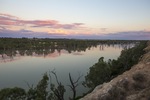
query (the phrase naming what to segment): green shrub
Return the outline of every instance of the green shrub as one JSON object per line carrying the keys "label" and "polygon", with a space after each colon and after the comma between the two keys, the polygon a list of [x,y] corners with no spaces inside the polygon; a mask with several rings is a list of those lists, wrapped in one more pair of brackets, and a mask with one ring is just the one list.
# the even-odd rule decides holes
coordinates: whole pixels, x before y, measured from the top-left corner
{"label": "green shrub", "polygon": [[91,88],[93,88],[100,84],[102,84],[102,83],[110,80],[110,77],[111,73],[109,65],[104,60],[103,61],[104,57],[101,57],[98,62],[91,67],[90,66],[90,71],[87,76],[85,76],[86,81],[86,85]]}

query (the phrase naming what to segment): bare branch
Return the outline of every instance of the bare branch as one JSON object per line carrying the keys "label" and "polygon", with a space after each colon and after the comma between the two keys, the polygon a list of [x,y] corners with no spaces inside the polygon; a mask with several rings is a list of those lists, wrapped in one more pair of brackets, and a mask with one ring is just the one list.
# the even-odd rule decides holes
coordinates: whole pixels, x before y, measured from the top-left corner
{"label": "bare branch", "polygon": [[57,84],[60,85],[62,83],[58,81],[58,76],[57,78],[56,72],[52,71],[51,72],[55,77]]}
{"label": "bare branch", "polygon": [[76,81],[73,81],[73,80],[70,73],[69,74],[69,78],[71,85],[67,85],[71,88],[71,90],[73,93],[73,97],[69,99],[75,100],[76,96],[76,88],[79,84],[78,83],[80,79],[83,75],[78,74],[80,75],[79,76]]}
{"label": "bare branch", "polygon": [[56,96],[57,100],[64,100],[64,94],[65,90],[63,84],[62,86],[61,82],[59,82],[57,75],[55,71],[55,68],[53,71],[49,71],[49,76],[51,80],[52,81],[51,72],[53,74],[55,78],[58,85],[56,88],[55,85],[51,84],[53,83],[51,82],[50,88],[51,86],[51,90],[55,96]]}
{"label": "bare branch", "polygon": [[78,78],[74,83],[74,84],[78,83],[78,82],[81,78],[82,76],[83,78],[83,73],[81,76],[80,73]]}
{"label": "bare branch", "polygon": [[24,81],[30,89],[33,88],[33,83],[31,87],[30,84],[26,81]]}

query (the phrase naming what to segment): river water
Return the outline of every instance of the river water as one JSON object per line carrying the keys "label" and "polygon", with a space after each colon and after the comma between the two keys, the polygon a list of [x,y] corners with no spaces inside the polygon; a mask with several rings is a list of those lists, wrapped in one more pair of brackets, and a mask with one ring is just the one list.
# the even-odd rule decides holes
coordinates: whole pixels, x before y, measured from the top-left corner
{"label": "river water", "polygon": [[[81,84],[83,80],[84,82],[84,77],[87,73],[89,71],[89,67],[90,67],[97,62],[99,58],[103,56],[105,60],[112,59],[117,59],[121,52],[125,46],[122,46],[118,44],[114,45],[98,45],[95,47],[88,48],[84,51],[73,51],[70,53],[64,49],[59,51],[59,53],[56,49],[53,53],[46,54],[48,55],[41,54],[37,54],[34,52],[32,52],[32,55],[28,55],[24,54],[25,55],[20,55],[19,51],[15,51],[17,52],[14,56],[10,57],[5,54],[1,54],[0,57],[0,89],[8,87],[16,87],[14,86],[20,87],[26,89],[28,89],[27,81],[30,85],[36,86],[36,85],[40,79],[41,80],[44,73],[49,71],[55,70],[59,80],[60,81],[62,82],[67,90],[65,94],[65,98],[68,98],[71,94],[69,87],[66,85],[69,85],[69,74],[70,72],[72,77],[75,81],[78,78],[79,74],[84,76],[79,80]],[[88,90],[81,85],[77,88],[77,95],[81,95]],[[55,80],[53,80],[54,82],[55,84]]]}

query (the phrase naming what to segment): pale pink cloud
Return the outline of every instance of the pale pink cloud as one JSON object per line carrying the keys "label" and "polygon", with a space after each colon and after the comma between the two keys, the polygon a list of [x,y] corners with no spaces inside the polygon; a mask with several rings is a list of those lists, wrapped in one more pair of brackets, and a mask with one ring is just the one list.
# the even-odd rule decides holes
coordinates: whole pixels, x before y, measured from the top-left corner
{"label": "pale pink cloud", "polygon": [[58,21],[52,20],[35,20],[25,21],[26,20],[22,21],[24,24],[29,24],[34,25],[31,27],[39,27],[50,26],[54,26],[58,24]]}
{"label": "pale pink cloud", "polygon": [[10,18],[15,19],[20,19],[18,17],[7,14],[4,14],[0,13],[1,18],[3,15],[5,18],[9,18],[10,20]]}
{"label": "pale pink cloud", "polygon": [[35,37],[40,38],[69,38],[73,39],[71,38],[82,39],[114,39],[129,40],[150,40],[150,31],[136,31],[120,32],[114,33],[102,34],[104,35],[100,34],[75,34],[77,35],[72,34],[64,35],[66,34],[61,34],[58,32],[59,33],[54,32],[56,33],[39,32],[36,32],[28,30],[11,30],[3,29],[3,27],[0,31],[0,37],[12,37],[14,38],[19,37],[17,38],[26,37],[31,38]]}
{"label": "pale pink cloud", "polygon": [[82,23],[78,23],[64,24],[59,23],[59,21],[53,20],[22,20],[17,17],[11,15],[5,14],[0,14],[0,24],[1,26],[4,25],[7,27],[8,26],[20,26],[29,25],[31,27],[45,27],[57,29],[63,28],[61,29],[74,29],[81,28],[81,25],[85,25]]}

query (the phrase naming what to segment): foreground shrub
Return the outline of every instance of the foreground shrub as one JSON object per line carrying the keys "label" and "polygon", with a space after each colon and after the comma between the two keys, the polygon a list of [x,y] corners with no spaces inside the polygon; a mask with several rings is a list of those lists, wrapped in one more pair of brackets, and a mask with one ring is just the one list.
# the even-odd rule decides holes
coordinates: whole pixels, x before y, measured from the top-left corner
{"label": "foreground shrub", "polygon": [[90,66],[90,71],[86,77],[85,76],[86,81],[85,85],[91,88],[93,88],[98,85],[103,83],[104,82],[108,81],[109,79],[110,81],[110,75],[111,73],[109,65],[108,66],[107,62],[104,61],[104,57],[101,57],[98,62],[91,67]]}

